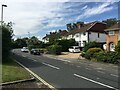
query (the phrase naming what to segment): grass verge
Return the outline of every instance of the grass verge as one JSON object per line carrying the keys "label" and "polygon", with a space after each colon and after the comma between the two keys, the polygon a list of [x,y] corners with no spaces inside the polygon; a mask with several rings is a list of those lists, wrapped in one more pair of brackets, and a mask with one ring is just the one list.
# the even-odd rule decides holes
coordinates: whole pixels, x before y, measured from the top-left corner
{"label": "grass verge", "polygon": [[20,66],[12,59],[11,58],[8,62],[2,63],[2,83],[7,82],[14,81],[18,80],[27,79],[31,78],[30,73],[25,70],[25,69]]}

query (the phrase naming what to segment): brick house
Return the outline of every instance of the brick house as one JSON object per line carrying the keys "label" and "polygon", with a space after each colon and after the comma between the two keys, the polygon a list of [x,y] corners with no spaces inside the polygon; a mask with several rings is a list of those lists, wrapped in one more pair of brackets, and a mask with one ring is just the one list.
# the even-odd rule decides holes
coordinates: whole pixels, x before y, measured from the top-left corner
{"label": "brick house", "polygon": [[107,51],[114,51],[115,49],[115,45],[117,45],[117,44],[120,39],[120,23],[116,23],[116,24],[107,29],[104,30],[107,32],[106,39],[106,43]]}

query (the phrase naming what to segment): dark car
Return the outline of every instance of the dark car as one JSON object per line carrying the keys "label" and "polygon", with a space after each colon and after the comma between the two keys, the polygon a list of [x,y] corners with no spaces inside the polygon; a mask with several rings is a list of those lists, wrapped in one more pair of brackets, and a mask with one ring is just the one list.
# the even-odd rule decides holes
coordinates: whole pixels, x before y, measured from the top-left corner
{"label": "dark car", "polygon": [[36,55],[40,55],[40,50],[36,49],[31,49],[30,53]]}

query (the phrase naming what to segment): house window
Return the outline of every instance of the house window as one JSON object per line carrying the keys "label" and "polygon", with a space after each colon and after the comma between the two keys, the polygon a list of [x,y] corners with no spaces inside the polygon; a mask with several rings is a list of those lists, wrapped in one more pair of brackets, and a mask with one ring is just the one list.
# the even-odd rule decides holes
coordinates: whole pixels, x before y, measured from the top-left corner
{"label": "house window", "polygon": [[76,34],[76,37],[79,37],[79,34]]}
{"label": "house window", "polygon": [[116,33],[113,31],[109,31],[109,35],[114,35]]}
{"label": "house window", "polygon": [[84,31],[83,35],[85,36],[86,34]]}

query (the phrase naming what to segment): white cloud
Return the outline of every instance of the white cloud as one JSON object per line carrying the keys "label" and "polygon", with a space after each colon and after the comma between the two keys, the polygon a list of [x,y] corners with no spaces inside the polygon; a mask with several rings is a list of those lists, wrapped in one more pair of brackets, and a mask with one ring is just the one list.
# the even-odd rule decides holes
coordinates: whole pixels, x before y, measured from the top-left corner
{"label": "white cloud", "polygon": [[88,6],[86,4],[81,10],[87,9]]}
{"label": "white cloud", "polygon": [[104,2],[104,3],[98,6],[96,6],[92,8],[86,8],[82,14],[78,16],[76,20],[80,20],[78,19],[83,18],[91,17],[91,16],[99,14],[112,10],[114,8],[112,6],[108,7],[111,3],[109,2]]}
{"label": "white cloud", "polygon": [[[70,15],[75,16],[73,15],[80,12],[78,12],[78,8],[76,9],[75,7],[79,7],[83,2],[84,4],[83,0],[81,4],[79,3],[67,3],[67,6],[65,2],[69,2],[80,1],[78,0],[57,0],[57,3],[56,0],[3,0],[2,2],[8,6],[7,8],[4,8],[4,21],[9,22],[7,21],[11,21],[16,24],[13,26],[15,35],[20,35],[18,36],[27,35],[29,31],[32,34],[38,33],[38,32],[46,30],[46,34],[48,30],[48,29],[54,27],[60,27],[64,26],[68,23],[75,21],[76,17],[68,18]],[[82,17],[86,17],[102,13],[106,11],[108,11],[112,9],[112,7],[106,7],[110,4],[107,3],[105,3],[97,7],[90,8],[86,5],[82,8],[85,12],[84,11],[77,19],[81,18]],[[69,8],[72,7],[74,6],[74,8]],[[68,8],[70,9],[65,9]],[[51,31],[53,30],[52,28]],[[89,1],[91,0],[87,0]],[[1,11],[1,7],[0,9]],[[67,18],[64,18],[65,17]]]}

